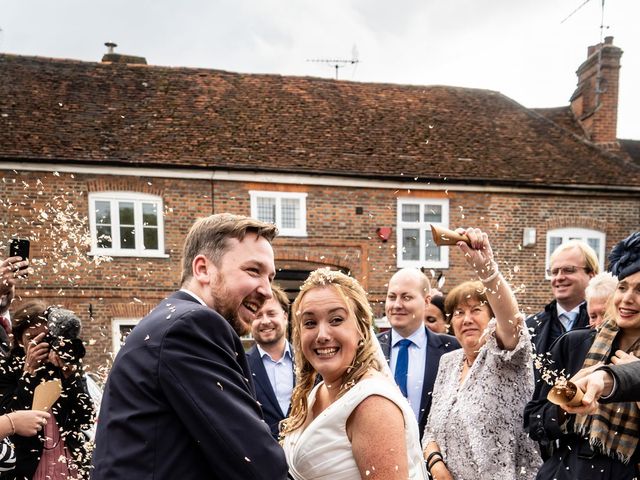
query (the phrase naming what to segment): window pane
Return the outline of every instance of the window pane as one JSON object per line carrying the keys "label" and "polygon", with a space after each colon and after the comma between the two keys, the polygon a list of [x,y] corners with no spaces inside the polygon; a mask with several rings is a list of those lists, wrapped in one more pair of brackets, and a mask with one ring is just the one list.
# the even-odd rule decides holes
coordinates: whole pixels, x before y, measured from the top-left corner
{"label": "window pane", "polygon": [[269,223],[275,223],[276,216],[275,215],[275,199],[266,197],[257,197],[257,215],[259,220]]}
{"label": "window pane", "polygon": [[120,239],[121,243],[120,248],[125,249],[135,249],[135,234],[134,227],[124,226],[120,226]]}
{"label": "window pane", "polygon": [[158,226],[158,218],[157,205],[153,203],[142,203],[143,219],[143,226]]}
{"label": "window pane", "polygon": [[96,224],[111,224],[110,201],[95,201],[95,212]]}
{"label": "window pane", "polygon": [[403,260],[419,260],[419,229],[402,229],[402,236]]}
{"label": "window pane", "polygon": [[126,338],[131,332],[135,326],[136,325],[125,325],[121,324],[120,326],[119,324],[119,336],[120,336],[119,340],[121,345],[124,345]]}
{"label": "window pane", "polygon": [[419,214],[420,206],[417,204],[402,204],[402,222],[419,222]]}
{"label": "window pane", "polygon": [[595,251],[597,255],[599,260],[600,260],[599,255],[600,257],[600,239],[596,238],[587,238],[587,242],[590,247]]}
{"label": "window pane", "polygon": [[121,226],[126,225],[131,226],[129,225],[134,225],[134,206],[133,202],[119,202],[119,218]]}
{"label": "window pane", "polygon": [[431,223],[435,222],[437,223],[442,222],[442,205],[425,205],[424,216],[424,221]]}
{"label": "window pane", "polygon": [[432,234],[430,230],[425,230],[425,257],[424,257],[426,261],[441,261],[440,255],[441,249],[437,246],[433,240]]}
{"label": "window pane", "polygon": [[143,230],[143,236],[144,248],[147,249],[158,250],[158,229],[151,227],[145,227]]}
{"label": "window pane", "polygon": [[282,228],[297,228],[299,224],[299,203],[300,203],[299,199],[291,199],[283,198],[281,201],[281,216]]}
{"label": "window pane", "polygon": [[97,240],[97,248],[112,248],[111,228],[110,226],[96,226]]}
{"label": "window pane", "polygon": [[551,236],[549,240],[549,250],[550,254],[554,252],[556,248],[562,244],[562,238],[560,237],[555,237]]}

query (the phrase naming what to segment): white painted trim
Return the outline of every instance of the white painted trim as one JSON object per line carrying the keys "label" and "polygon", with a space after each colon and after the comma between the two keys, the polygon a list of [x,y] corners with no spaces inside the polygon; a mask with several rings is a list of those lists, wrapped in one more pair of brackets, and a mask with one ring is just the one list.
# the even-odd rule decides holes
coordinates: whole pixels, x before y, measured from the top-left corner
{"label": "white painted trim", "polygon": [[118,352],[121,347],[120,328],[122,326],[130,326],[134,327],[140,322],[141,318],[113,318],[111,323],[112,339],[112,351],[114,355]]}
{"label": "white painted trim", "polygon": [[[91,240],[91,247],[89,255],[99,255],[115,257],[137,257],[168,258],[164,250],[164,220],[163,199],[156,195],[137,192],[105,191],[90,192],[88,196],[89,212],[89,221]],[[120,226],[117,207],[118,201],[128,201],[134,204],[134,224],[136,248],[132,249],[125,249],[115,246],[120,244],[119,228]],[[112,248],[97,248],[97,228],[95,216],[95,205],[97,201],[109,202],[111,212],[112,242]],[[157,215],[158,249],[147,249],[143,247],[144,236],[142,218],[142,203],[151,203],[156,205]]]}
{"label": "white painted trim", "polygon": [[[259,219],[258,212],[257,198],[260,197],[274,199],[276,208],[275,217],[275,223],[278,227],[279,232],[279,236],[286,237],[307,237],[306,220],[306,203],[307,193],[303,192],[287,192],[275,191],[249,190],[251,217]],[[282,225],[282,199],[292,199],[299,200],[299,209],[300,221],[298,228],[284,228]]]}
{"label": "white painted trim", "polygon": [[640,192],[640,186],[578,185],[569,185],[551,184],[541,188],[525,187],[511,187],[470,185],[444,181],[436,183],[411,183],[392,180],[373,180],[350,177],[313,174],[298,174],[268,173],[256,171],[237,172],[233,171],[183,169],[170,167],[164,168],[154,168],[74,165],[54,163],[16,162],[0,162],[0,170],[32,171],[55,172],[94,175],[132,176],[139,177],[187,179],[218,181],[229,181],[339,187],[389,189],[404,191],[416,190],[425,191],[444,191],[525,194],[523,193],[554,195],[558,194],[568,196],[605,196],[618,195],[625,196],[632,192]]}
{"label": "white painted trim", "polygon": [[[449,268],[449,247],[445,246],[440,247],[440,261],[429,261],[423,258],[426,232],[430,229],[429,224],[423,221],[425,205],[438,205],[442,207],[442,217],[440,222],[432,222],[438,226],[449,227],[449,200],[436,198],[432,199],[428,198],[398,197],[397,201],[396,218],[396,260],[398,268],[412,267],[419,268],[423,267],[437,269],[444,269]],[[403,229],[415,229],[419,230],[418,246],[420,260],[403,260],[402,242],[403,238],[402,233]],[[402,204],[419,204],[419,222],[406,222],[402,221]]]}
{"label": "white painted trim", "polygon": [[575,227],[565,227],[546,231],[546,238],[545,276],[548,281],[552,278],[546,273],[550,266],[550,257],[553,252],[550,251],[550,241],[551,237],[560,237],[562,240],[561,245],[570,239],[578,239],[584,241],[586,244],[588,238],[596,238],[600,241],[599,248],[596,252],[598,257],[598,261],[601,271],[604,271],[604,265],[606,253],[606,233],[597,230]]}

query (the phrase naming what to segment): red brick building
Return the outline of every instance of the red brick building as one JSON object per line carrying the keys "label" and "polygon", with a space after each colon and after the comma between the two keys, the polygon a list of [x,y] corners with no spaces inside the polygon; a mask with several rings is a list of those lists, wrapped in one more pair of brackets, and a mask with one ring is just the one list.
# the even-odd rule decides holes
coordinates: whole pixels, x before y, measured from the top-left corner
{"label": "red brick building", "polygon": [[402,266],[419,266],[435,277],[444,276],[443,291],[469,277],[458,254],[432,245],[428,223],[450,226],[476,225],[490,231],[502,269],[509,272],[525,311],[536,310],[550,299],[550,291],[544,272],[549,251],[567,238],[582,237],[594,246],[603,260],[611,245],[640,226],[640,165],[637,142],[616,140],[617,84],[621,53],[608,37],[605,44],[590,48],[588,58],[578,71],[578,87],[568,107],[530,110],[497,92],[465,88],[361,83],[314,78],[240,74],[211,70],[148,66],[135,57],[109,55],[100,63],[0,54],[0,145],[2,245],[12,236],[31,237],[35,273],[21,291],[22,297],[39,297],[72,308],[83,317],[91,368],[104,361],[117,343],[120,331],[132,324],[179,284],[182,241],[195,218],[225,211],[255,216],[278,223],[283,234],[274,243],[279,281],[293,290],[309,270],[325,265],[349,271],[364,284],[379,315],[389,276]]}

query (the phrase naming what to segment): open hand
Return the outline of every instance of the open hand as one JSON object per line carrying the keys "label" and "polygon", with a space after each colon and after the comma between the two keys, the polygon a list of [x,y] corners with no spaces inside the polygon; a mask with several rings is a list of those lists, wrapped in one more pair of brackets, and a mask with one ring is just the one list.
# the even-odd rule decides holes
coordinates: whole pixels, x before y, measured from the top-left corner
{"label": "open hand", "polygon": [[27,344],[23,346],[25,350],[25,358],[24,371],[33,376],[35,373],[47,359],[49,355],[50,347],[48,343],[42,341],[46,332],[42,332],[28,342]]}

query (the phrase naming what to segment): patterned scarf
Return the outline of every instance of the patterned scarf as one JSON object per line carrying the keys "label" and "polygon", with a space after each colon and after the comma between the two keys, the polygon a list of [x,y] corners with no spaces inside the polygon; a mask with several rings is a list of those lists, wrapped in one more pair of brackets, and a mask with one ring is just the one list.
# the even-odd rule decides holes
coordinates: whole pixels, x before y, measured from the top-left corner
{"label": "patterned scarf", "polygon": [[[575,432],[589,437],[591,446],[603,452],[610,457],[618,459],[627,464],[637,447],[640,436],[640,410],[636,402],[617,402],[609,404],[599,404],[598,408],[594,413],[587,415],[576,415],[574,427]],[[611,353],[612,345],[619,329],[614,319],[610,318],[604,322],[593,343],[584,361],[583,368],[589,367],[598,363],[606,363]],[[640,338],[631,347],[628,352],[640,357]]]}

